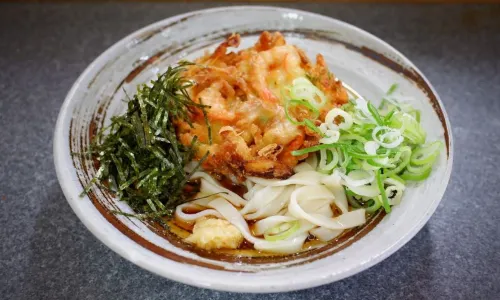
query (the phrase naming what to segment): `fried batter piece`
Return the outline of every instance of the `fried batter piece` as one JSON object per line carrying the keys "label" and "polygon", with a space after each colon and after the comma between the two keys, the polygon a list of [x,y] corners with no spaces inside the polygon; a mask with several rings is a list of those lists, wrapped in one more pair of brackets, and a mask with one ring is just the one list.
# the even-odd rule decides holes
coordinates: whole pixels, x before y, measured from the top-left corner
{"label": "fried batter piece", "polygon": [[[319,124],[329,110],[347,102],[348,96],[340,81],[335,78],[329,71],[322,55],[318,54],[314,66],[308,59],[303,51],[292,45],[287,44],[282,34],[278,32],[273,33],[263,32],[254,46],[237,52],[228,52],[228,48],[237,48],[240,43],[240,37],[237,33],[230,36],[212,53],[208,53],[195,61],[195,65],[189,67],[183,75],[195,83],[189,90],[190,97],[196,102],[208,105],[207,112],[212,132],[212,144],[210,144],[206,125],[202,111],[198,109],[192,109],[191,116],[193,127],[181,121],[176,124],[178,139],[185,145],[190,145],[193,138],[198,137],[196,158],[200,160],[209,150],[209,154],[203,165],[205,171],[243,181],[246,176],[283,179],[292,175],[294,166],[308,155],[298,157],[291,155],[292,151],[316,145],[320,139],[319,135],[306,127],[292,124],[285,115],[283,88],[292,84],[293,79],[306,76],[325,94],[328,100],[321,110]],[[296,112],[306,117],[309,112]]]}

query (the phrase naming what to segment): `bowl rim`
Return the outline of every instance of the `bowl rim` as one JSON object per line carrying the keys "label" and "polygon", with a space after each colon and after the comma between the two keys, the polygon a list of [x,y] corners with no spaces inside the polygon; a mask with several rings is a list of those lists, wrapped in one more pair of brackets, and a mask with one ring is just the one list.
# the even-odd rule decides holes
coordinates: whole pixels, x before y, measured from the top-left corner
{"label": "bowl rim", "polygon": [[[291,291],[315,287],[346,278],[365,270],[379,263],[397,251],[416,235],[427,222],[433,214],[442,200],[450,179],[452,170],[454,153],[454,143],[449,118],[442,102],[436,90],[422,72],[404,55],[391,45],[369,32],[343,21],[327,16],[307,11],[277,6],[260,6],[244,5],[242,6],[226,6],[192,11],[163,19],[141,28],[124,37],[108,48],[89,64],[74,83],[66,96],[59,112],[54,132],[53,147],[53,156],[57,177],[66,199],[76,215],[89,231],[103,243],[116,253],[140,267],[163,277],[194,286],[232,292],[262,293]],[[69,111],[70,104],[82,82],[102,60],[106,60],[108,56],[116,50],[124,46],[142,33],[166,24],[194,15],[205,13],[211,13],[223,11],[239,11],[248,9],[257,9],[299,13],[310,17],[323,19],[351,29],[376,41],[396,54],[424,80],[435,97],[443,116],[444,126],[448,134],[448,154],[444,182],[446,186],[427,209],[421,218],[394,243],[369,260],[358,264],[344,272],[330,276],[321,276],[304,278],[292,286],[285,279],[278,285],[262,284],[256,292],[255,286],[243,285],[229,285],[215,278],[202,279],[196,277],[196,281],[187,274],[178,274],[181,272],[172,272],[132,260],[120,243],[113,243],[97,225],[90,221],[72,200],[75,194],[75,184],[65,173],[69,172],[68,167],[59,157],[63,156],[67,145],[64,134],[64,125],[66,120],[72,118],[72,111]]]}

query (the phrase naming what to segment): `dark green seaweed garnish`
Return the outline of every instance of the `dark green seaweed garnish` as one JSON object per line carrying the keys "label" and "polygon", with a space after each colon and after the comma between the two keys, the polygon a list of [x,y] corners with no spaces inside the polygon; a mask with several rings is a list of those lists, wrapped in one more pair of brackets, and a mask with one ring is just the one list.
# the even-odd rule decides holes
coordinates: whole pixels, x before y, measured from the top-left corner
{"label": "dark green seaweed garnish", "polygon": [[[128,102],[127,112],[123,115],[112,117],[110,126],[97,133],[91,143],[89,153],[99,166],[95,176],[85,189],[84,193],[88,192],[94,183],[107,187],[114,192],[122,201],[126,201],[135,212],[134,217],[155,219],[165,216],[170,216],[177,205],[189,200],[190,193],[183,193],[185,188],[190,188],[186,184],[194,170],[189,173],[184,170],[185,165],[193,160],[196,144],[196,136],[189,147],[178,142],[175,131],[174,120],[184,121],[191,125],[190,112],[196,109],[201,109],[207,122],[206,111],[207,106],[194,102],[190,98],[186,90],[193,84],[181,76],[189,62],[182,62],[176,67],[171,67],[148,85],[139,86],[137,93]],[[197,167],[201,164],[208,154],[199,161]]]}

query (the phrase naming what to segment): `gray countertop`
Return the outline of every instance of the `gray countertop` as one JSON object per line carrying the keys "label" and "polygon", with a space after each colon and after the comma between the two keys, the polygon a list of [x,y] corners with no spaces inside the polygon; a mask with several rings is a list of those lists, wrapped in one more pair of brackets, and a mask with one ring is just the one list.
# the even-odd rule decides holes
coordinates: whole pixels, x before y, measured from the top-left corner
{"label": "gray countertop", "polygon": [[235,294],[199,289],[164,279],[145,271],[122,258],[103,245],[83,226],[66,202],[56,178],[52,155],[52,134],[59,109],[69,88],[88,64],[109,46],[129,33],[152,22],[184,12],[211,6],[203,3],[149,4],[54,4],[42,5],[0,4],[0,292],[2,299],[266,299],[500,299],[500,293],[500,58],[500,6],[332,4],[318,3],[289,6],[320,13],[352,23],[384,39],[405,54],[424,72],[440,94],[450,117],[455,141],[455,157],[453,174],[443,201],[427,225],[405,246],[383,262],[366,271],[342,281],[309,290],[280,294],[253,295]]}

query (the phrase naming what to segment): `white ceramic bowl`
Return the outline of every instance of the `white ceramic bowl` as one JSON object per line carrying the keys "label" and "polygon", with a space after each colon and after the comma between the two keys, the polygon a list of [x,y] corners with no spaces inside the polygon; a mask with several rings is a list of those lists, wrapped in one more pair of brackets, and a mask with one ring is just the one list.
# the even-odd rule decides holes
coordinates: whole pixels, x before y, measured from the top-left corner
{"label": "white ceramic bowl", "polygon": [[[137,265],[165,277],[195,286],[237,292],[276,292],[302,289],[336,281],[364,270],[388,257],[412,238],[428,220],[441,200],[449,179],[452,166],[453,150],[449,122],[441,102],[434,89],[417,68],[404,56],[385,42],[358,28],[340,21],[307,12],[283,8],[255,7],[230,7],[196,11],[164,20],[137,31],[115,44],[96,59],[83,73],[72,87],[61,109],[55,130],[54,155],[58,179],[69,203],[77,215],[92,233],[113,250]],[[430,140],[442,140],[446,146],[429,179],[420,184],[411,186],[405,193],[403,201],[372,230],[346,241],[342,247],[331,248],[304,255],[276,261],[221,261],[189,251],[179,245],[176,241],[156,232],[147,224],[131,218],[115,215],[109,211],[115,209],[130,211],[128,206],[94,186],[89,197],[80,198],[79,194],[95,172],[92,162],[71,152],[84,152],[89,142],[89,133],[109,122],[110,116],[124,112],[124,91],[133,94],[137,85],[146,82],[170,65],[184,58],[190,59],[198,56],[208,49],[212,49],[231,32],[240,32],[243,38],[241,48],[250,46],[262,30],[283,32],[289,43],[298,45],[313,59],[317,53],[322,53],[334,74],[368,99],[379,100],[391,84],[399,83],[397,94],[422,111],[422,121]]]}

